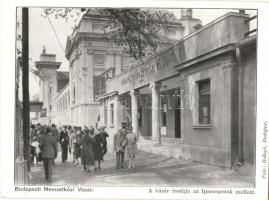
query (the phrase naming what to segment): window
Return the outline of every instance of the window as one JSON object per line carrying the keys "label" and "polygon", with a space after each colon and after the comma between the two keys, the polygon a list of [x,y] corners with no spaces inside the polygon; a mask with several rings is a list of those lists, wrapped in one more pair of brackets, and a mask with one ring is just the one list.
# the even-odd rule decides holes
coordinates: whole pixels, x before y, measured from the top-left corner
{"label": "window", "polygon": [[52,105],[50,105],[49,108],[50,111],[52,111]]}
{"label": "window", "polygon": [[104,107],[104,125],[107,125],[107,107]]}
{"label": "window", "polygon": [[110,122],[112,122],[110,124],[113,128],[114,124],[114,104],[110,104],[110,120],[111,118]]}
{"label": "window", "polygon": [[199,124],[210,124],[210,80],[207,79],[207,80],[200,81],[198,84],[199,94]]}

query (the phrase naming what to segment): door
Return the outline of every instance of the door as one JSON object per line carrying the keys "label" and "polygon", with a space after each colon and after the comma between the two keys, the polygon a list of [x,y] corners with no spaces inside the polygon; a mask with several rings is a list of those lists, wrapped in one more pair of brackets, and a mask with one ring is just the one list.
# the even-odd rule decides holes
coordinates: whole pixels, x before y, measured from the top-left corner
{"label": "door", "polygon": [[[180,110],[180,106],[176,106],[175,109],[175,138],[181,138],[181,121],[180,112],[181,114]],[[179,105],[180,103],[180,98],[178,98],[179,103],[178,101]]]}

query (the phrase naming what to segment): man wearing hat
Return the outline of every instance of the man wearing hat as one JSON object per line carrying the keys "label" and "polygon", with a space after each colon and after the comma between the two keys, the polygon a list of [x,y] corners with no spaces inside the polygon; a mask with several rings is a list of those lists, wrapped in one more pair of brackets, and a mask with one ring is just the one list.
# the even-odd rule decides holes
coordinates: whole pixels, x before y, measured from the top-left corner
{"label": "man wearing hat", "polygon": [[105,128],[107,127],[103,126],[100,128],[100,132],[103,142],[102,151],[103,153],[103,157],[107,152],[107,137],[109,137],[108,133],[105,131]]}
{"label": "man wearing hat", "polygon": [[116,152],[116,169],[123,168],[124,168],[124,158],[125,150],[127,143],[126,137],[123,131],[124,130],[120,128],[116,134],[114,136],[113,144],[114,148],[113,152]]}
{"label": "man wearing hat", "polygon": [[52,135],[51,129],[50,127],[46,127],[46,131],[44,135],[41,139],[40,145],[42,153],[43,162],[44,166],[45,176],[46,179],[51,182],[52,180],[52,173],[53,161],[57,156],[57,142],[56,138]]}

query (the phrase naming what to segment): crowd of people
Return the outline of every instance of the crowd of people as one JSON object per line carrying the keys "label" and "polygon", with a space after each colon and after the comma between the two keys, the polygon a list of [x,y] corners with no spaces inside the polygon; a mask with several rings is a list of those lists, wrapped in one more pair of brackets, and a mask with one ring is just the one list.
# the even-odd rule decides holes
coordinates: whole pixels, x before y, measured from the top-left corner
{"label": "crowd of people", "polygon": [[[36,163],[43,162],[45,177],[48,181],[52,181],[52,169],[55,164],[54,160],[57,158],[58,152],[58,143],[61,147],[61,160],[64,164],[68,158],[68,151],[73,157],[73,161],[72,163],[73,167],[77,167],[80,162],[85,172],[91,172],[91,170],[97,171],[101,169],[101,162],[104,161],[104,156],[107,152],[107,138],[110,135],[105,131],[106,127],[103,126],[95,130],[93,126],[88,127],[74,126],[63,126],[58,128],[54,123],[50,126],[38,124],[35,125],[31,125],[30,135],[31,155],[31,164],[33,165]],[[124,158],[125,152],[129,155],[129,164],[128,168],[135,168],[135,157],[137,150],[137,136],[129,125],[128,127],[123,122],[123,127],[118,130],[113,139],[113,151],[116,155],[116,169],[124,168],[125,159]]]}

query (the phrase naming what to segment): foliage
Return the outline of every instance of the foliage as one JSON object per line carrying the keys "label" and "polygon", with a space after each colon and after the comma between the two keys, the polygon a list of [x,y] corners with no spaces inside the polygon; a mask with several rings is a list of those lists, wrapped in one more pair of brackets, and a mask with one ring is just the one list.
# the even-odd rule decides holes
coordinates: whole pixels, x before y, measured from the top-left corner
{"label": "foliage", "polygon": [[119,45],[128,45],[130,54],[136,59],[140,59],[144,56],[147,49],[150,49],[155,52],[157,48],[157,41],[160,39],[157,33],[161,29],[166,27],[167,24],[172,22],[174,15],[168,11],[162,10],[141,9],[137,8],[124,8],[120,9],[110,8],[95,9],[89,8],[48,8],[44,9],[44,15],[54,15],[55,19],[64,18],[66,21],[71,20],[77,22],[82,14],[88,13],[92,15],[97,15],[102,17],[106,19],[107,23],[104,28],[107,32],[108,37],[112,39]]}

